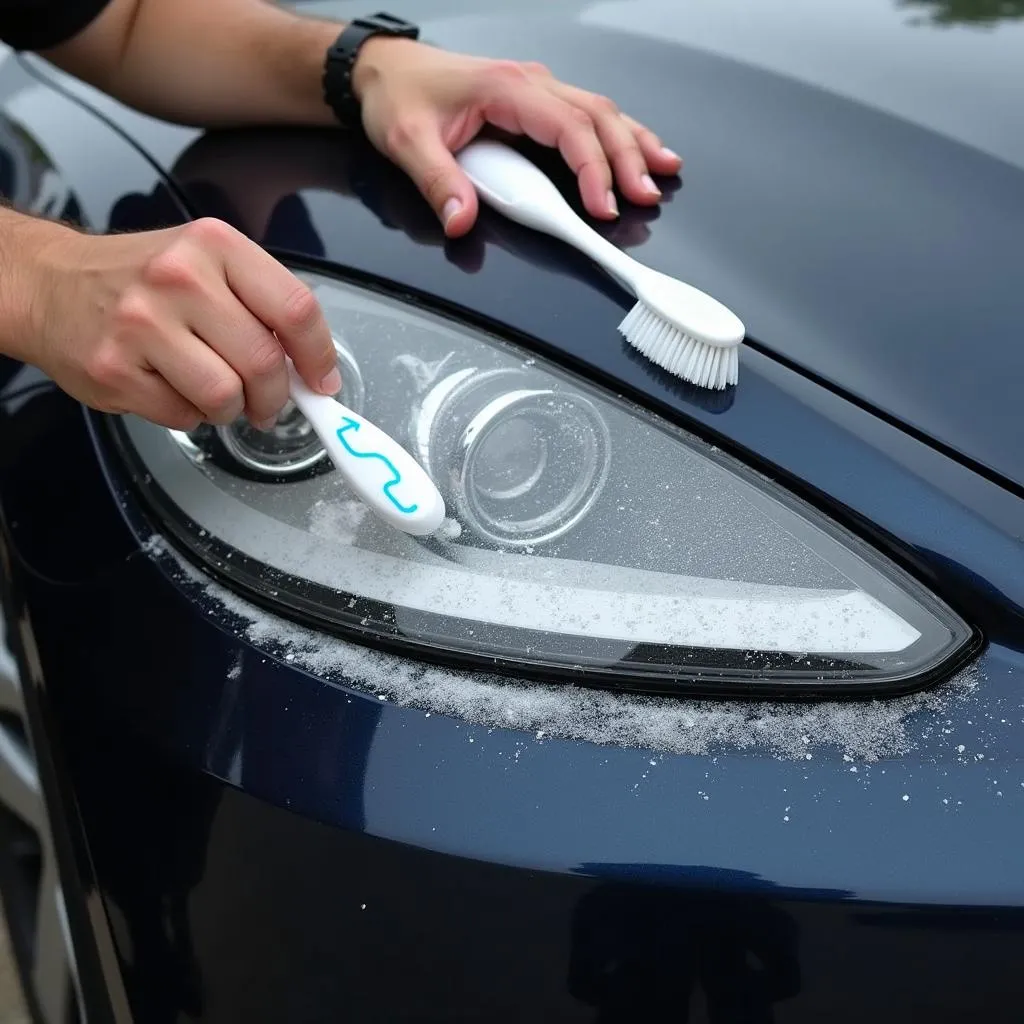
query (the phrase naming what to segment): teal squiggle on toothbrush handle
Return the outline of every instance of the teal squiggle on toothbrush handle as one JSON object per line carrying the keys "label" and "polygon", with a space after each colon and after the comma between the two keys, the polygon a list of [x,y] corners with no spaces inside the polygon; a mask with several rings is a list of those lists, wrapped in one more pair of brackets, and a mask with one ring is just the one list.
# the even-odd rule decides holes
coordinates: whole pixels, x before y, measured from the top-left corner
{"label": "teal squiggle on toothbrush handle", "polygon": [[341,426],[336,432],[338,439],[348,453],[357,458],[366,458],[380,460],[392,474],[392,479],[385,483],[382,488],[385,495],[395,508],[404,514],[413,514],[417,509],[419,504],[404,505],[392,494],[392,489],[401,483],[402,477],[400,472],[390,459],[381,453],[374,451],[359,451],[353,448],[346,435],[349,431],[356,431],[360,430],[360,424],[355,420],[349,417],[345,417]]}

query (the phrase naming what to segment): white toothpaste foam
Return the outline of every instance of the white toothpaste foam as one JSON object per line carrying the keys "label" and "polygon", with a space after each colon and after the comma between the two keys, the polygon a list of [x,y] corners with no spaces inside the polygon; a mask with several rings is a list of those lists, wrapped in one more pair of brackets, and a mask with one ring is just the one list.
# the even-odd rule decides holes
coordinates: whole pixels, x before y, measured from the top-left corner
{"label": "white toothpaste foam", "polygon": [[538,736],[691,755],[730,750],[760,751],[781,758],[807,760],[814,748],[833,749],[852,759],[872,761],[904,753],[915,745],[915,716],[924,715],[916,733],[927,731],[935,714],[968,697],[978,686],[978,670],[969,667],[943,685],[925,692],[887,700],[784,703],[702,700],[622,694],[565,684],[534,683],[428,665],[412,659],[372,650],[301,626],[260,609],[208,578],[156,538],[144,546],[150,556],[160,558],[179,580],[200,588],[209,608],[238,619],[233,627],[258,649],[327,680],[356,688],[403,706],[446,715],[478,725],[519,730]]}

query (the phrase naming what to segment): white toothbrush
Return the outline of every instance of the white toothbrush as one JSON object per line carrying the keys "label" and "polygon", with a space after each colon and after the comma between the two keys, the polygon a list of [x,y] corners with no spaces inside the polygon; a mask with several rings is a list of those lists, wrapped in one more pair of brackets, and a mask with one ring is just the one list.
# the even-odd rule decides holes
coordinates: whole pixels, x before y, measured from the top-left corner
{"label": "white toothbrush", "polygon": [[456,159],[484,201],[512,220],[565,241],[593,259],[639,300],[617,328],[631,344],[652,361],[675,375],[700,386],[720,390],[738,381],[738,346],[746,336],[743,322],[725,306],[702,291],[637,262],[597,233],[575,213],[553,183],[539,168],[513,148],[490,139],[477,139],[458,152]]}
{"label": "white toothbrush", "polygon": [[428,474],[402,446],[378,427],[331,397],[315,393],[302,380],[291,361],[287,360],[291,398],[313,428],[337,468],[356,495],[382,519],[403,532],[422,537],[441,531],[444,536],[452,538],[459,532],[458,524],[445,519],[445,502]]}

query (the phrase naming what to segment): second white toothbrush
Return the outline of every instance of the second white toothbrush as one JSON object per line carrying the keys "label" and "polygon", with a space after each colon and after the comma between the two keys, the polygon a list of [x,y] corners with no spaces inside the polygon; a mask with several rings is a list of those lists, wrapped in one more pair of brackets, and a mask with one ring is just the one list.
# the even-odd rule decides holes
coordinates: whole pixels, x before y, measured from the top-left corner
{"label": "second white toothbrush", "polygon": [[576,214],[554,184],[540,169],[513,148],[490,139],[477,139],[458,152],[457,159],[481,198],[506,217],[567,242],[594,260],[637,298],[637,303],[619,325],[620,333],[645,356],[675,375],[700,386],[720,390],[738,381],[738,347],[746,335],[743,323],[731,310],[704,292],[643,265],[603,238]]}

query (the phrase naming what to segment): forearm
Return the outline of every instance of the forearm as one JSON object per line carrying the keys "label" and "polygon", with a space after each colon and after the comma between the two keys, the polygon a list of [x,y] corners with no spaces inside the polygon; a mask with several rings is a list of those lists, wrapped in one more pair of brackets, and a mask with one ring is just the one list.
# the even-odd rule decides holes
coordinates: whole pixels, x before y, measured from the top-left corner
{"label": "forearm", "polygon": [[325,125],[333,123],[333,114],[323,101],[321,80],[326,50],[341,31],[342,23],[317,21],[300,17],[260,0],[113,0],[103,14],[76,39],[45,54],[52,62],[139,110],[175,122],[205,127],[259,123]]}
{"label": "forearm", "polygon": [[0,353],[31,363],[34,343],[44,326],[40,300],[44,297],[48,254],[64,240],[72,235],[73,229],[64,225],[19,213],[0,205]]}

